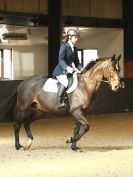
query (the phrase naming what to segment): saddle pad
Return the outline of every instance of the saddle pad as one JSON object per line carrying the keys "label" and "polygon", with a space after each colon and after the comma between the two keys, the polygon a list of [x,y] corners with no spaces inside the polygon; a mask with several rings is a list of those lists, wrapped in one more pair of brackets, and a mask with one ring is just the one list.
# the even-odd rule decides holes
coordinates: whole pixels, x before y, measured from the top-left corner
{"label": "saddle pad", "polygon": [[58,91],[57,86],[58,81],[55,79],[49,78],[45,83],[43,87],[43,90],[47,92],[57,92]]}
{"label": "saddle pad", "polygon": [[[45,82],[45,83],[43,87],[43,90],[46,92],[53,92],[57,93],[58,91],[58,86],[57,88],[58,80],[50,78]],[[73,76],[73,84],[68,88],[66,92],[69,93],[73,92],[76,88],[78,83],[77,75],[75,73]]]}

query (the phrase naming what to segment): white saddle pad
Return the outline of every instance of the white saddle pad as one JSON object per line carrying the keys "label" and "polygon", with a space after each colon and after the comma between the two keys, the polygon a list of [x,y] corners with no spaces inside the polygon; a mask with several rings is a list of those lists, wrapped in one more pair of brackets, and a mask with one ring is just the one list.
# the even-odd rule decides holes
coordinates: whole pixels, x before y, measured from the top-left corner
{"label": "white saddle pad", "polygon": [[[46,92],[56,92],[57,93],[58,92],[57,83],[58,85],[58,80],[50,78],[49,78],[45,83],[43,87],[43,90]],[[77,74],[74,74],[73,77],[74,81],[73,79],[73,84],[68,88],[66,92],[69,93],[73,92],[76,88],[78,83],[77,76]]]}

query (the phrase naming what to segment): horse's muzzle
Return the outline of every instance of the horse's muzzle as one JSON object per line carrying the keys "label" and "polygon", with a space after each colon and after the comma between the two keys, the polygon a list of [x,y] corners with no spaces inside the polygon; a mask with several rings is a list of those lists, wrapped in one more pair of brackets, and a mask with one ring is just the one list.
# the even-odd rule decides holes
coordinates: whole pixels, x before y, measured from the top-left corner
{"label": "horse's muzzle", "polygon": [[122,87],[121,83],[119,79],[115,79],[117,80],[113,80],[111,84],[112,90],[113,91],[118,91],[121,87],[122,89]]}

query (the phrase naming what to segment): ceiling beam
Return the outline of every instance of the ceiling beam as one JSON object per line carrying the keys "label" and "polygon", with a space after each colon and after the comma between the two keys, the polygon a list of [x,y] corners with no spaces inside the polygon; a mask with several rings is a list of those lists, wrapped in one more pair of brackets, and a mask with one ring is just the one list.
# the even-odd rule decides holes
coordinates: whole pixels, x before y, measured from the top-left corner
{"label": "ceiling beam", "polygon": [[[123,20],[121,19],[114,19],[106,18],[88,17],[78,17],[68,16],[64,16],[62,17],[61,18],[61,26],[79,26],[94,27],[98,27],[115,28],[123,28]],[[18,13],[6,14],[2,13],[4,14],[0,14],[0,24],[16,25],[21,26],[48,26],[49,22],[48,17],[49,19],[48,15],[31,15]]]}
{"label": "ceiling beam", "polygon": [[69,16],[66,16],[62,17],[62,25],[65,26],[78,26],[93,27],[99,27],[114,28],[123,28],[123,21],[120,19],[115,19],[105,18],[89,17],[75,17]]}
{"label": "ceiling beam", "polygon": [[34,26],[32,27],[37,26],[48,26],[48,16],[46,15],[29,15],[25,14],[17,13],[8,14],[0,13],[0,24],[14,25],[19,26],[32,26],[30,27]]}

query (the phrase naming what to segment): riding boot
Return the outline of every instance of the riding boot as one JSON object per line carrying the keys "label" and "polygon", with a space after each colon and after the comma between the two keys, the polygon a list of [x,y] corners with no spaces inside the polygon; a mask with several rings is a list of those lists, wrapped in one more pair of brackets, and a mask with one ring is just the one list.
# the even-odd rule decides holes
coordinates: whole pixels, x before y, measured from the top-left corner
{"label": "riding boot", "polygon": [[57,95],[56,108],[57,109],[63,108],[67,106],[66,105],[64,102],[64,96],[66,89],[66,87],[65,86],[60,84],[59,87]]}

